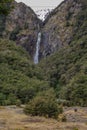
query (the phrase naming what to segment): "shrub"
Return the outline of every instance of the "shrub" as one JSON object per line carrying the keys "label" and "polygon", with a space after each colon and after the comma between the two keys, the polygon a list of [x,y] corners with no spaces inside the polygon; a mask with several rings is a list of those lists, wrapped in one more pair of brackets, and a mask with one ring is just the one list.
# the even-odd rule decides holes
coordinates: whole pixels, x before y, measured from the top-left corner
{"label": "shrub", "polygon": [[16,41],[15,40],[17,39],[17,35],[19,32],[21,28],[19,26],[15,28],[10,35],[10,40]]}
{"label": "shrub", "polygon": [[67,120],[65,115],[64,114],[60,114],[58,117],[58,121],[62,122],[66,122]]}
{"label": "shrub", "polygon": [[4,14],[7,15],[11,9],[12,7],[11,6],[11,2],[14,0],[1,0],[0,3],[0,14]]}
{"label": "shrub", "polygon": [[2,93],[0,93],[0,105],[4,105],[4,101],[6,98],[6,96]]}
{"label": "shrub", "polygon": [[85,74],[81,73],[80,73],[73,78],[72,79],[69,85],[68,86],[63,88],[61,92],[60,97],[63,98],[63,95],[65,99],[66,97],[66,100],[70,100],[71,104],[74,105],[87,106],[86,97],[87,99],[87,76]]}
{"label": "shrub", "polygon": [[21,101],[18,99],[17,98],[16,105],[16,106],[20,107],[21,105]]}
{"label": "shrub", "polygon": [[74,127],[73,130],[80,130],[76,127]]}
{"label": "shrub", "polygon": [[33,116],[43,116],[51,118],[53,118],[57,119],[59,114],[62,113],[62,108],[58,106],[55,96],[53,90],[48,90],[46,93],[46,91],[39,94],[31,100],[25,108],[24,111],[26,114],[29,114]]}

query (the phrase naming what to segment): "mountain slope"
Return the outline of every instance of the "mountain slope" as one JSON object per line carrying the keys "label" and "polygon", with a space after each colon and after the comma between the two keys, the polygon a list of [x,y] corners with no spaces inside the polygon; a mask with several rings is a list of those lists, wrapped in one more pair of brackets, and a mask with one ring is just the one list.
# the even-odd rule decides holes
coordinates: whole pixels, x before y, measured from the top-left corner
{"label": "mountain slope", "polygon": [[76,18],[80,12],[82,8],[82,6],[81,2],[74,0],[66,0],[60,4],[57,8],[52,11],[52,12],[47,18],[44,23],[42,30],[42,40],[41,44],[40,57],[44,57],[51,54],[52,53],[53,53],[63,47],[69,45],[73,38],[75,27],[76,22]]}
{"label": "mountain slope", "polygon": [[42,20],[43,22],[45,20],[47,16],[51,13],[52,9],[48,9],[50,8],[46,9],[40,9],[35,11],[36,15],[37,13],[38,18]]}
{"label": "mountain slope", "polygon": [[[79,13],[75,18],[76,19],[74,24],[73,31],[73,38],[70,42],[68,46],[65,46],[61,48],[61,49],[50,56],[49,56],[43,60],[42,60],[40,64],[41,68],[43,68],[42,73],[44,73],[45,80],[47,80],[50,82],[50,86],[54,87],[56,93],[58,98],[64,99],[68,100],[71,104],[75,105],[79,105],[86,106],[87,104],[87,100],[86,102],[87,96],[87,7],[87,1],[85,0],[83,1],[79,1],[80,6],[81,4],[81,9]],[[54,20],[54,16],[57,14],[55,14],[51,17],[51,21]],[[62,43],[66,44],[66,40]],[[55,36],[57,36],[54,31]],[[62,36],[64,36],[67,34],[65,33],[66,34]],[[53,26],[55,24],[54,22]],[[59,23],[58,26],[60,26]],[[52,43],[55,44],[55,42]],[[47,26],[46,24],[45,26]],[[50,22],[50,19],[49,20]]]}
{"label": "mountain slope", "polygon": [[48,84],[47,82],[42,80],[42,77],[40,73],[38,76],[38,68],[35,68],[35,67],[30,58],[24,49],[20,46],[18,46],[13,42],[6,39],[7,40],[0,39],[0,105],[8,105],[15,104],[20,101],[23,103],[25,103],[27,102],[34,97],[37,93],[38,92],[44,90],[48,88]]}
{"label": "mountain slope", "polygon": [[[22,45],[29,53],[33,57],[35,50],[36,43],[37,39],[37,34],[39,30],[40,32],[38,25],[40,25],[40,20],[38,20],[36,16],[29,7],[27,7],[22,3],[19,4],[15,3],[15,7],[7,17],[0,14],[1,19],[0,20],[0,33],[3,39],[0,40],[0,104],[3,105],[15,104],[20,101],[20,102],[25,103],[37,95],[38,93],[51,88],[54,88],[57,98],[61,101],[65,101],[70,104],[67,105],[78,105],[87,106],[87,100],[86,102],[87,96],[87,29],[87,0],[66,0],[52,12],[43,24],[43,26],[41,29],[42,34],[42,38],[40,52],[40,58],[45,57],[38,65],[34,65],[31,59],[28,54],[20,45]],[[16,42],[13,42],[4,38],[6,37]]]}
{"label": "mountain slope", "polygon": [[32,58],[33,58],[35,51],[36,44],[38,32],[39,30],[39,26],[41,22],[37,17],[37,16],[31,8],[27,6],[23,3],[22,2],[20,3],[14,2],[12,3],[13,9],[11,9],[10,14],[8,16],[0,14],[0,36],[7,38],[16,42],[16,44],[18,44],[24,47],[28,52]]}

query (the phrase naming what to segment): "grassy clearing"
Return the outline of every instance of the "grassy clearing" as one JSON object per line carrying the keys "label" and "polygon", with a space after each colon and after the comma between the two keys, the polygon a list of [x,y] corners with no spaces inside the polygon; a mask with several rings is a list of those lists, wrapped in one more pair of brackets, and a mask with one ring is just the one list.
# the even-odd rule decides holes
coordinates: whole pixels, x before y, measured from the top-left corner
{"label": "grassy clearing", "polygon": [[[80,119],[84,119],[84,117],[85,113],[87,110],[87,108],[78,108],[78,111],[76,112],[74,112],[74,108],[68,108],[64,110],[64,114],[65,114],[67,118],[67,122],[59,122],[56,120],[51,119],[47,119],[43,117],[34,117],[28,116],[24,114],[22,108],[18,108],[14,106],[10,106],[8,107],[4,107],[4,110],[3,107],[0,107],[1,108],[0,111],[0,130],[76,130],[74,129],[83,130],[87,130],[87,125],[85,120],[82,121],[84,122],[80,122],[79,119],[80,117]],[[73,121],[73,118],[75,118],[75,121]],[[71,119],[69,118],[71,115]],[[85,117],[86,118],[87,120],[87,117]]]}

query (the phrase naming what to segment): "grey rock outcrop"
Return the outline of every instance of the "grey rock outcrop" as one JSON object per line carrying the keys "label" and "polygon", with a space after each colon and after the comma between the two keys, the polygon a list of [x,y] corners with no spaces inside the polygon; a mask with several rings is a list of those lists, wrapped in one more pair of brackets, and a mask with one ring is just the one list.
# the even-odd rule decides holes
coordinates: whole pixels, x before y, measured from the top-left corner
{"label": "grey rock outcrop", "polygon": [[4,31],[1,31],[1,36],[2,36],[11,40],[13,40],[18,44],[16,45],[20,45],[22,46],[27,50],[31,57],[33,57],[34,53],[35,53],[35,49],[37,38],[38,33],[40,24],[41,24],[41,22],[37,17],[37,16],[31,8],[27,6],[23,3],[22,2],[20,3],[14,2],[13,4],[12,2],[13,8],[12,10],[11,10],[9,15],[7,16],[3,16],[1,20],[1,24],[4,25],[2,24],[4,20],[4,24],[5,23],[3,28],[1,29]]}
{"label": "grey rock outcrop", "polygon": [[56,51],[58,51],[61,47],[68,46],[70,43],[72,41],[75,28],[76,18],[78,15],[81,9],[81,3],[79,1],[75,0],[66,0],[62,2],[57,8],[52,11],[52,12],[47,18],[43,24],[42,33],[42,38],[41,47],[42,45],[40,52],[40,58],[45,57],[55,52]]}

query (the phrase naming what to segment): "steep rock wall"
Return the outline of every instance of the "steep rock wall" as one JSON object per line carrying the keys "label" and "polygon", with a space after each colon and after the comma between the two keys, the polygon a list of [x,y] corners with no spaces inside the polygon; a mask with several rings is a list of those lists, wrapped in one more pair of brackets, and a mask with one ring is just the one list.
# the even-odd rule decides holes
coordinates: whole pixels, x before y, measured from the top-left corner
{"label": "steep rock wall", "polygon": [[37,38],[38,33],[40,24],[41,24],[41,22],[37,17],[33,10],[29,7],[27,6],[23,3],[21,3],[13,2],[12,4],[13,8],[8,16],[0,15],[1,19],[0,20],[0,28],[1,26],[0,33],[1,35],[0,36],[4,38],[7,38],[11,40],[16,41],[17,45],[20,45],[24,47],[28,52],[31,56],[32,58],[35,52],[35,50]]}
{"label": "steep rock wall", "polygon": [[82,8],[82,5],[80,1],[74,0],[66,0],[62,2],[57,8],[52,11],[52,12],[48,17],[43,24],[42,33],[42,38],[40,54],[40,58],[45,57],[55,52],[56,51],[57,51],[62,47],[69,45],[73,38],[75,28],[77,27],[75,25],[76,21],[76,17],[77,17],[79,13]]}

